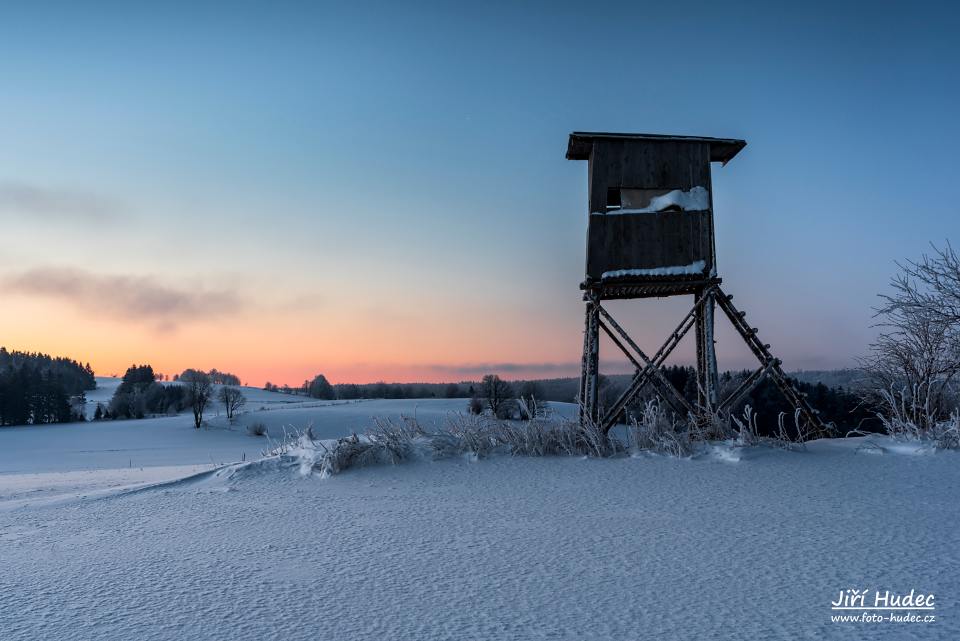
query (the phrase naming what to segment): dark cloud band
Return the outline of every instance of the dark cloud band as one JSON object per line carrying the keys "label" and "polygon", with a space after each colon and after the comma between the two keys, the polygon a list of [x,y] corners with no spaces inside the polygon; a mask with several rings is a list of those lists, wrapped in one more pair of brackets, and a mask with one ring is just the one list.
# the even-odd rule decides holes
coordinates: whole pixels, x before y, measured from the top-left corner
{"label": "dark cloud band", "polygon": [[70,304],[84,311],[126,320],[141,321],[157,328],[171,329],[185,322],[221,317],[239,311],[243,306],[240,298],[235,292],[227,290],[209,290],[163,284],[153,277],[98,274],[76,269],[57,267],[40,267],[14,274],[2,280],[3,289],[10,293],[59,300]]}

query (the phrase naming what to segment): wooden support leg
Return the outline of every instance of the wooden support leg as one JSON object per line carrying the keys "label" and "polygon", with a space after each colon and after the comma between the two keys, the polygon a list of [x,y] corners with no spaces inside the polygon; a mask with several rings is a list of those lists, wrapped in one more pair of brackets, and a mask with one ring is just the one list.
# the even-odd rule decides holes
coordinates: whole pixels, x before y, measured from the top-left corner
{"label": "wooden support leg", "polygon": [[698,405],[698,413],[705,417],[709,417],[717,405],[717,397],[718,377],[715,348],[714,333],[714,310],[715,302],[713,287],[700,291],[697,297],[696,318]]}
{"label": "wooden support leg", "polygon": [[596,423],[599,419],[599,303],[592,299],[587,301],[586,306],[584,350],[582,358],[580,412],[581,423]]}
{"label": "wooden support leg", "polygon": [[581,424],[584,421],[587,415],[586,411],[588,394],[588,356],[590,349],[590,304],[588,303],[585,308],[585,319],[583,335],[583,345],[581,361],[581,367],[577,402],[579,403]]}

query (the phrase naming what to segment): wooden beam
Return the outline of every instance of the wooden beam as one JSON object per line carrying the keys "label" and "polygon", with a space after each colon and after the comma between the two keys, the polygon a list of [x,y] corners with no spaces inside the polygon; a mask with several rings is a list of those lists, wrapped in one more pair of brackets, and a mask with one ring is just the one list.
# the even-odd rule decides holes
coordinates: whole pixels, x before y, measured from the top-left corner
{"label": "wooden beam", "polygon": [[580,418],[582,424],[596,423],[599,419],[599,391],[598,387],[599,365],[599,317],[598,312],[599,304],[596,299],[589,299],[586,304],[584,347],[581,366],[581,379]]}
{"label": "wooden beam", "polygon": [[717,405],[717,412],[723,412],[729,407],[736,405],[742,397],[750,393],[761,381],[764,375],[768,373],[771,365],[768,363],[752,373],[732,392],[722,401]]}
{"label": "wooden beam", "polygon": [[791,384],[780,366],[780,362],[772,356],[767,346],[760,341],[755,330],[747,325],[742,314],[734,307],[731,301],[732,297],[725,295],[718,288],[716,298],[717,304],[730,320],[736,330],[743,338],[760,363],[768,368],[768,374],[786,398],[801,414],[817,435],[827,435],[829,431],[820,418],[818,413],[798,391]]}

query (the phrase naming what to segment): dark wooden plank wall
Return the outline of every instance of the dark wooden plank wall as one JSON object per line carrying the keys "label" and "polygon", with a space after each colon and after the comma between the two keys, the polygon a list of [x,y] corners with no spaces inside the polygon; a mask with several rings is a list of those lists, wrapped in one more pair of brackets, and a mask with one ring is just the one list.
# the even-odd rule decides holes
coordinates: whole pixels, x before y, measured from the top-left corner
{"label": "dark wooden plank wall", "polygon": [[713,267],[711,236],[712,224],[712,214],[708,211],[698,212],[671,212],[625,215],[591,215],[588,236],[587,276],[599,280],[604,272],[625,269],[647,269],[688,265],[699,260],[705,260],[705,274]]}
{"label": "dark wooden plank wall", "polygon": [[709,144],[699,143],[657,142],[633,142],[618,140],[596,140],[589,164],[590,212],[605,212],[607,192],[610,187],[646,189],[660,188],[689,190],[697,185],[711,190]]}
{"label": "dark wooden plank wall", "polygon": [[624,269],[646,269],[687,265],[698,260],[705,260],[707,274],[714,266],[714,248],[709,144],[670,141],[644,142],[620,140],[595,140],[589,163],[589,212],[606,212],[608,189],[615,188],[688,190],[700,185],[711,192],[711,209],[704,212],[668,212],[649,214],[590,215],[587,248],[587,276],[598,280],[603,272]]}

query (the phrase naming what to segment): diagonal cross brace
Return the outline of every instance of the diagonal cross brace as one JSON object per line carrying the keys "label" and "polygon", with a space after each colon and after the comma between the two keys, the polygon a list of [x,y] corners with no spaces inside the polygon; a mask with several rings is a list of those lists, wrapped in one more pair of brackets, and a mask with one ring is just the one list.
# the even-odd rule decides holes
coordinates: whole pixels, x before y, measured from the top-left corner
{"label": "diagonal cross brace", "polygon": [[[680,323],[667,340],[643,369],[636,372],[630,384],[627,388],[614,403],[601,420],[601,428],[605,433],[613,426],[614,422],[619,415],[651,379],[655,371],[662,376],[659,368],[669,355],[695,323],[695,315],[705,299],[707,294],[712,292],[715,287],[710,287],[704,291],[701,297]],[[676,390],[664,377],[664,381],[671,389]],[[683,398],[683,403],[689,407],[689,403]],[[601,307],[601,313],[606,312]],[[609,315],[604,316],[610,320]]]}
{"label": "diagonal cross brace", "polygon": [[604,308],[600,307],[599,312],[616,332],[636,353],[643,362],[643,366],[638,362],[622,342],[615,337],[608,326],[601,322],[601,326],[621,351],[628,357],[638,370],[650,367],[651,381],[661,394],[674,410],[681,414],[693,412],[693,408],[676,388],[665,376],[659,366],[653,363],[627,333],[612,317]]}
{"label": "diagonal cross brace", "polygon": [[[648,376],[651,382],[676,412],[682,414],[694,410],[687,401],[663,375],[659,368],[654,366],[649,369],[652,377]],[[618,348],[624,353],[634,366],[638,373],[645,370],[651,364],[642,351],[638,352],[647,364],[642,364],[637,360],[605,323],[601,321],[600,326]]]}
{"label": "diagonal cross brace", "polygon": [[601,421],[601,427],[604,432],[609,430],[618,416],[646,384],[649,380],[654,366],[659,367],[680,340],[690,329],[695,324],[691,316],[677,330],[660,349],[650,365],[636,372],[630,384],[610,408]]}

